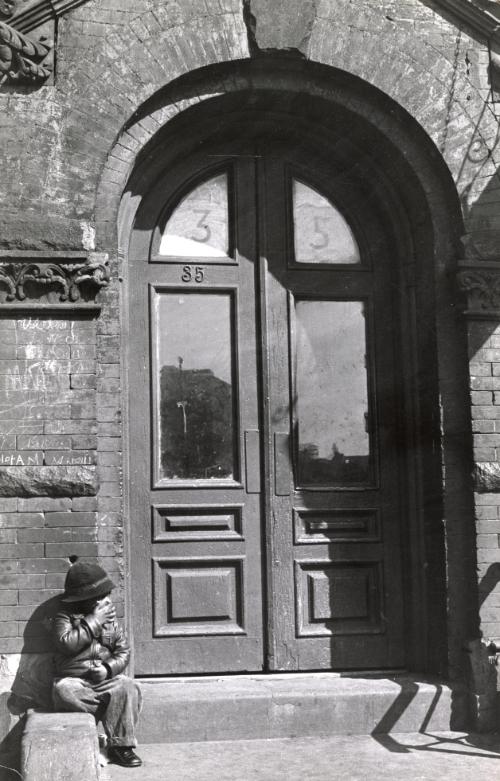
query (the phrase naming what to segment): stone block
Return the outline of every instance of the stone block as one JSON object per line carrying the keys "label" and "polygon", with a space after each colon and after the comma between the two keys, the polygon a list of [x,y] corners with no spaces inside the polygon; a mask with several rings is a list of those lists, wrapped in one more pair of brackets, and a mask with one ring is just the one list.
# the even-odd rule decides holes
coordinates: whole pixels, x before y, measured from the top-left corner
{"label": "stone block", "polygon": [[0,467],[0,496],[9,497],[32,497],[43,496],[54,497],[91,496],[96,494],[98,485],[95,467],[91,466],[43,466],[39,467]]}
{"label": "stone block", "polygon": [[94,719],[90,714],[78,713],[42,713],[30,711],[27,718],[21,745],[21,767],[24,781],[91,781],[99,781],[99,753],[96,727]]}

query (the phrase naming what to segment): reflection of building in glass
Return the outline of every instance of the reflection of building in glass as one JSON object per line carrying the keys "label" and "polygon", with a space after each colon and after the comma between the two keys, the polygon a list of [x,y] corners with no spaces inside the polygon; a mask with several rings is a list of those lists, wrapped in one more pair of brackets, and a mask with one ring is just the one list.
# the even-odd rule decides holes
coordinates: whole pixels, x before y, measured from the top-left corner
{"label": "reflection of building in glass", "polygon": [[170,365],[161,367],[160,379],[161,470],[163,477],[174,479],[195,479],[226,478],[233,475],[233,462],[232,390],[229,384],[215,376],[210,369],[183,369],[181,361],[178,367]]}
{"label": "reflection of building in glass", "polygon": [[335,442],[333,445],[331,458],[319,458],[319,447],[314,443],[305,443],[299,447],[298,463],[299,483],[305,485],[357,484],[366,482],[369,477],[369,456],[364,455],[347,456],[339,452]]}

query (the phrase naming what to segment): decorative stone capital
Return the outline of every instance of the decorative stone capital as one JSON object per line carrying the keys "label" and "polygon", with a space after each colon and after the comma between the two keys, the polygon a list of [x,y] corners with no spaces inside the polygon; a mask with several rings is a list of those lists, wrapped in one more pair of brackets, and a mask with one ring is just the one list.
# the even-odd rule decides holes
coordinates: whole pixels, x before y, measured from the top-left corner
{"label": "decorative stone capital", "polygon": [[57,306],[57,302],[76,305],[95,300],[96,293],[111,282],[107,256],[99,253],[91,253],[87,256],[81,253],[58,253],[16,252],[12,253],[0,252],[0,287],[5,291],[0,302],[0,310],[4,304],[39,303],[51,303]]}
{"label": "decorative stone capital", "polygon": [[43,40],[37,41],[18,31],[4,21],[0,21],[0,85],[4,83],[42,84],[49,78],[52,72],[52,44]]}
{"label": "decorative stone capital", "polygon": [[460,290],[466,293],[467,299],[467,306],[465,314],[475,318],[500,320],[500,263],[494,262],[484,262],[475,264],[461,264],[457,279]]}

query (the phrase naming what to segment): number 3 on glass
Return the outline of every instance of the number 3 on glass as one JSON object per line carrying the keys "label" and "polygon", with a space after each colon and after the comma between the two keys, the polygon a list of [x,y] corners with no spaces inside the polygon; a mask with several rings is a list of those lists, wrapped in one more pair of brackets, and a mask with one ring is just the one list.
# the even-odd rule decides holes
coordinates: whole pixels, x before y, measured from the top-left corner
{"label": "number 3 on glass", "polygon": [[204,281],[204,267],[200,266],[195,266],[185,265],[182,270],[181,282],[188,283],[193,281],[199,284]]}

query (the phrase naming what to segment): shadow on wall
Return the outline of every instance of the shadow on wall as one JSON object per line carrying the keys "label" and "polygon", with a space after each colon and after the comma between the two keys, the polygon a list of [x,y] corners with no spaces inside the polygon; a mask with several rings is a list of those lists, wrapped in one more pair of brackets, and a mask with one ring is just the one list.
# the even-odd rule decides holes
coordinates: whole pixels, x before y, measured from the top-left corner
{"label": "shadow on wall", "polygon": [[20,778],[20,745],[26,712],[30,709],[52,710],[52,702],[51,691],[54,672],[53,665],[53,654],[50,636],[51,622],[59,608],[59,597],[53,597],[37,607],[28,621],[23,634],[23,645],[18,669],[10,691],[0,694],[0,781],[12,781]]}

